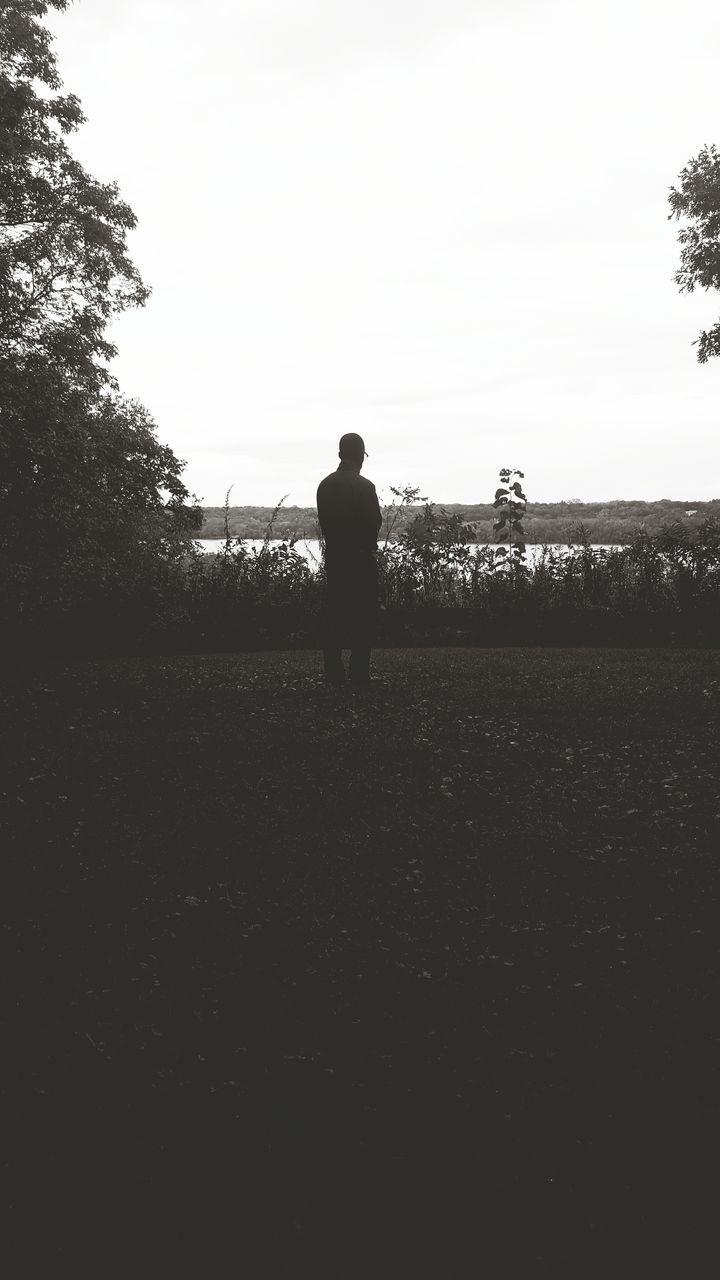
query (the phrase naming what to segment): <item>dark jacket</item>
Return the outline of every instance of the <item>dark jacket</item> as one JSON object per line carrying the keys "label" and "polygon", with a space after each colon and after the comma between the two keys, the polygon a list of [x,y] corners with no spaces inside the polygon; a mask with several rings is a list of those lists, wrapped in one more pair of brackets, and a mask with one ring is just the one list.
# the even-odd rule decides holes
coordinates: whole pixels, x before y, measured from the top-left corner
{"label": "dark jacket", "polygon": [[373,555],[377,550],[377,538],[382,522],[381,512],[375,488],[371,481],[361,476],[356,466],[343,459],[336,470],[322,480],[317,491],[317,506],[319,521],[326,549],[326,557],[333,558],[365,552]]}

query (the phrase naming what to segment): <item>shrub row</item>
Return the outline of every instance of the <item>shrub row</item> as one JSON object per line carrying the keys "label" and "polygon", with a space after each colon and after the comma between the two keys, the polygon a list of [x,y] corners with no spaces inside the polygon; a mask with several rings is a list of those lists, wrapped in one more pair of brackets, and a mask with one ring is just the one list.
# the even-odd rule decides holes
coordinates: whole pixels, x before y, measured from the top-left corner
{"label": "shrub row", "polygon": [[[716,646],[720,641],[720,520],[711,519],[691,537],[681,528],[670,528],[655,536],[639,532],[627,546],[607,551],[579,544],[565,554],[549,548],[531,568],[518,556],[499,555],[497,549],[472,547],[457,537],[440,544],[423,541],[416,531],[379,551],[380,601],[376,633],[377,645],[671,645]],[[228,540],[220,554],[192,554],[176,564],[161,564],[129,593],[118,587],[64,609],[10,619],[4,637],[18,649],[63,654],[102,652],[198,652],[320,646],[322,630],[323,564],[309,565],[290,542],[251,549],[239,540]]]}

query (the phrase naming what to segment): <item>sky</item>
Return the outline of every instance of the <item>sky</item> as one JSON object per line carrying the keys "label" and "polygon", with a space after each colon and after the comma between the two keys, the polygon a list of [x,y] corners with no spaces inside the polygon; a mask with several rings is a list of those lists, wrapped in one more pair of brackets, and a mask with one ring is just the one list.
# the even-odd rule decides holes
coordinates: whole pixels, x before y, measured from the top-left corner
{"label": "sky", "polygon": [[392,485],[412,484],[433,501],[471,503],[492,500],[501,466],[520,468],[529,500],[706,499],[720,496],[720,361],[698,364],[693,340],[720,317],[720,294],[680,295],[673,278],[679,264],[678,223],[668,221],[668,190],[704,144],[720,143],[720,5],[706,0],[400,0],[77,0],[51,22],[64,86],[79,96],[89,121],[70,141],[74,152],[96,178],[117,183],[139,219],[129,249],[152,293],[148,304],[113,323],[121,389],[152,412],[160,439],[185,461],[184,483],[205,505],[221,505],[230,485],[232,505],[314,504],[317,482],[337,465],[337,442],[343,431],[361,432],[369,455],[364,470],[385,499]]}

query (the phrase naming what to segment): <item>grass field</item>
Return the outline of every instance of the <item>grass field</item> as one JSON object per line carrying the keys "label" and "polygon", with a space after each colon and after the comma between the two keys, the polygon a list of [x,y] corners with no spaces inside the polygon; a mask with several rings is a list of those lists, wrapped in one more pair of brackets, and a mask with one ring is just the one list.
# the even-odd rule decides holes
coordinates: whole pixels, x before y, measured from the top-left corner
{"label": "grass field", "polygon": [[364,695],[332,694],[321,685],[318,654],[305,652],[107,660],[3,676],[0,686],[3,776],[0,815],[10,890],[4,904],[14,986],[4,1033],[4,1091],[13,1122],[4,1153],[12,1276],[401,1277],[691,1277],[714,1274],[717,1263],[718,992],[720,652],[697,650],[378,650],[379,683]]}

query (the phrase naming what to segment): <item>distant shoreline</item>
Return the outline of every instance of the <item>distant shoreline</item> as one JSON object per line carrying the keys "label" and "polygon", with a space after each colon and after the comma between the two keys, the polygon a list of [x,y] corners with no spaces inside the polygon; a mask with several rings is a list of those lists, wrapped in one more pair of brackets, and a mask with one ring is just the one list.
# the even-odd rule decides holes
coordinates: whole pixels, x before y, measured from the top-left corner
{"label": "distant shoreline", "polygon": [[[650,534],[659,533],[662,528],[678,522],[691,533],[710,517],[720,518],[720,498],[711,501],[667,500],[655,502],[638,501],[530,503],[524,520],[525,540],[528,544],[566,544],[579,541],[580,525],[587,541],[596,545],[618,544],[627,541],[639,528]],[[319,536],[315,507],[281,506],[275,516],[270,536],[274,539],[300,538],[313,540]],[[269,506],[231,506],[226,515],[231,538],[255,539],[264,537],[276,509]],[[493,541],[493,521],[497,513],[491,503],[476,504],[442,503],[433,503],[436,511],[446,510],[473,528],[472,541],[481,543]],[[203,510],[203,523],[197,537],[203,541],[225,537],[225,509],[207,506]],[[402,508],[383,508],[393,521],[393,541],[424,509],[424,503]]]}

